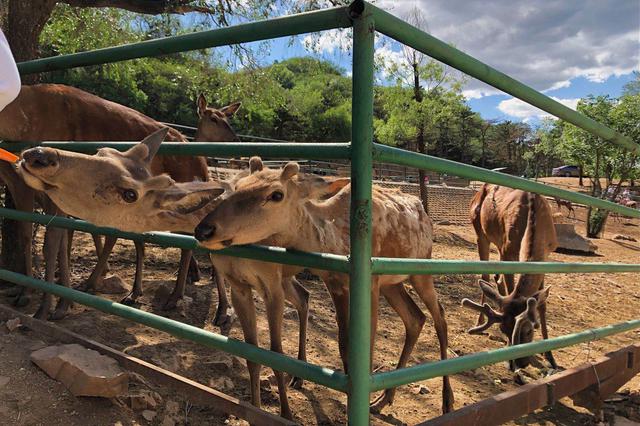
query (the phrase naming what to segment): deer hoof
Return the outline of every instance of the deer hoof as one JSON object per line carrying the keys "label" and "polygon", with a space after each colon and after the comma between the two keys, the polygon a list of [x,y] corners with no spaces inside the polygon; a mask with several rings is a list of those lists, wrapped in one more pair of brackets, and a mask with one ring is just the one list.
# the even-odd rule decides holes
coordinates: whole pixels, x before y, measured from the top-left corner
{"label": "deer hoof", "polygon": [[293,377],[291,380],[289,385],[291,388],[299,390],[303,388],[304,381],[302,378],[298,377]]}
{"label": "deer hoof", "polygon": [[138,304],[138,299],[140,296],[140,294],[134,294],[133,292],[128,294],[128,295],[121,299],[120,303],[129,306],[134,306]]}
{"label": "deer hoof", "polygon": [[21,308],[27,306],[30,302],[30,297],[27,295],[22,294],[17,296],[13,299],[12,304],[15,307]]}
{"label": "deer hoof", "polygon": [[72,303],[64,299],[60,299],[53,313],[49,317],[49,319],[55,321],[64,319],[67,316],[69,308],[72,306]]}
{"label": "deer hoof", "polygon": [[393,400],[393,396],[388,389],[386,390],[373,401],[370,405],[370,411],[374,414],[378,414],[387,406],[392,404]]}
{"label": "deer hoof", "polygon": [[41,305],[33,316],[33,318],[41,320],[46,320],[49,314],[49,308],[42,305]]}
{"label": "deer hoof", "polygon": [[230,332],[231,328],[237,317],[233,308],[229,307],[225,309],[221,309],[219,307],[214,318],[213,323],[214,325],[219,327],[222,335],[228,336]]}

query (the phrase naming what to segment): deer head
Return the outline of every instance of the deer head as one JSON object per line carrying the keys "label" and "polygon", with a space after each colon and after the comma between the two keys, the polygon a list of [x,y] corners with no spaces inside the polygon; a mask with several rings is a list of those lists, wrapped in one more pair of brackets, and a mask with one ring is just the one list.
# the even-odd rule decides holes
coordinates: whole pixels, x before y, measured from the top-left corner
{"label": "deer head", "polygon": [[[498,324],[501,330],[506,336],[510,345],[516,345],[533,341],[534,330],[539,327],[538,307],[546,302],[550,287],[538,291],[529,297],[519,296],[517,289],[509,295],[503,296],[487,281],[479,280],[479,284],[485,297],[496,305],[498,309],[496,310],[486,303],[481,305],[466,298],[462,300],[462,306],[475,310],[485,315],[486,319],[485,323],[472,328],[467,331],[471,334],[479,334],[488,329],[494,324]],[[511,364],[512,369],[515,366],[519,368],[526,367],[531,361],[531,356],[514,360]]]}
{"label": "deer head", "polygon": [[257,156],[250,159],[250,175],[238,180],[235,185],[235,190],[223,199],[201,222],[195,230],[195,235],[202,245],[211,249],[218,249],[231,245],[250,244],[265,240],[275,235],[285,234],[296,228],[293,222],[294,212],[310,199],[318,200],[336,193],[350,182],[347,178],[324,178],[308,174],[299,174],[299,164],[290,161],[281,169],[270,169],[263,166],[262,160]]}
{"label": "deer head", "polygon": [[100,148],[95,156],[42,147],[32,148],[23,152],[18,167],[18,172],[29,186],[45,193],[67,214],[87,220],[99,226],[109,226],[132,232],[159,231],[178,231],[189,232],[210,209],[210,202],[225,191],[225,186],[216,181],[203,182],[176,183],[167,175],[152,176],[149,167],[169,129],[165,128],[152,134],[124,153],[110,148]]}
{"label": "deer head", "polygon": [[240,141],[230,123],[230,118],[233,117],[242,104],[239,101],[218,109],[209,106],[204,95],[200,94],[197,100],[197,111],[199,118],[197,130],[195,137],[195,141],[209,141],[213,142],[220,141]]}

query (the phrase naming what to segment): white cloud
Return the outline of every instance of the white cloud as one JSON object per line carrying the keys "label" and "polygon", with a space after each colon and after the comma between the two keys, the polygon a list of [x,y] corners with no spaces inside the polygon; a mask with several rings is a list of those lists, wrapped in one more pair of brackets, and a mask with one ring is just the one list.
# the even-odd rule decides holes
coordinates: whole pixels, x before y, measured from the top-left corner
{"label": "white cloud", "polygon": [[350,33],[350,29],[335,29],[318,33],[310,34],[303,37],[302,42],[303,47],[308,51],[314,53],[332,55],[350,51],[352,44],[352,38]]}
{"label": "white cloud", "polygon": [[[500,102],[497,108],[502,112],[510,116],[519,118],[524,121],[528,121],[532,119],[555,118],[549,114],[516,98],[512,98]],[[561,98],[551,97],[555,100],[570,108],[575,109],[579,100],[578,98],[560,99]]]}
{"label": "white cloud", "polygon": [[[408,11],[417,6],[425,17],[431,34],[501,71],[538,90],[549,91],[569,86],[571,79],[582,77],[594,82],[601,82],[612,76],[618,76],[640,69],[640,2],[636,0],[585,0],[581,1],[547,0],[532,7],[531,2],[507,0],[470,1],[466,0],[420,0],[410,1],[380,0],[375,4],[400,17],[406,16]],[[495,93],[486,89],[487,85],[471,79],[465,89],[470,96],[478,97]]]}

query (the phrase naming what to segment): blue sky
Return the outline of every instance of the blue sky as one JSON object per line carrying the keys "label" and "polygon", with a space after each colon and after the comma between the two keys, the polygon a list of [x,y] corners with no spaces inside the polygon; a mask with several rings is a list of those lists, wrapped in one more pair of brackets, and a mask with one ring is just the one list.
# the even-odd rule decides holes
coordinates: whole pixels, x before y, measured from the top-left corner
{"label": "blue sky", "polygon": [[[417,10],[424,19],[424,25],[429,33],[528,85],[551,96],[570,107],[574,107],[578,99],[590,95],[608,94],[613,97],[619,96],[625,83],[634,79],[633,71],[640,71],[640,0],[543,0],[536,2],[517,0],[376,0],[376,5],[402,18]],[[313,49],[308,48],[309,36],[298,37],[290,46],[291,38],[281,39],[272,42],[268,54],[260,61],[265,64],[295,56],[311,55],[332,61],[348,71],[351,67],[349,35],[335,31],[324,33],[314,39]],[[487,119],[523,121],[537,121],[546,115],[542,112],[471,78],[463,90],[469,105]],[[380,40],[377,44],[382,57],[390,61],[402,60],[401,48],[397,43]]]}

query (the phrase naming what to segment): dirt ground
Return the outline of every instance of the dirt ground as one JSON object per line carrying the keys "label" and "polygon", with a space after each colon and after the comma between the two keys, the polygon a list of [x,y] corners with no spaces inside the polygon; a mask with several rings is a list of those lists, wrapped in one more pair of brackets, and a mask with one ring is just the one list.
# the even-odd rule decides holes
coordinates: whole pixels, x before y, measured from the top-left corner
{"label": "dirt ground", "polygon": [[[30,348],[44,337],[22,332],[9,333],[0,326],[0,376],[9,377],[9,384],[3,387],[0,380],[0,423],[21,425],[50,424],[84,425],[149,424],[138,412],[132,412],[116,401],[73,397],[59,384],[51,380],[28,361]],[[249,400],[248,376],[243,360],[169,336],[164,333],[77,305],[69,316],[57,324],[244,400]],[[556,336],[636,318],[640,312],[639,274],[549,274],[545,282],[552,287],[548,305],[549,334]],[[140,308],[216,332],[217,328],[211,324],[217,300],[214,284],[209,280],[210,266],[205,256],[199,258],[204,279],[187,288],[187,296],[193,300],[183,311],[162,311],[162,304],[173,285],[179,254],[178,249],[163,249],[148,246],[145,264],[144,283],[145,291]],[[487,335],[471,336],[465,333],[477,316],[459,305],[463,297],[478,299],[477,275],[435,276],[438,293],[445,308],[449,328],[450,356],[462,355],[505,346],[497,329],[491,329]],[[305,281],[304,285],[311,291],[310,331],[307,342],[309,361],[340,370],[333,309],[321,282]],[[414,424],[440,414],[441,379],[434,379],[399,388],[395,404],[372,418],[373,424]],[[295,419],[303,425],[346,424],[346,396],[306,381],[302,390],[290,389],[289,396]],[[551,260],[563,262],[618,262],[639,263],[640,243],[611,239],[616,234],[626,234],[640,240],[639,220],[611,219],[603,239],[595,240],[599,250],[595,257],[553,252]],[[517,386],[505,362],[456,375],[451,378],[458,408]],[[374,369],[392,369],[399,355],[404,333],[401,322],[383,300],[381,308]],[[474,234],[471,226],[436,226],[434,258],[447,259],[477,259]],[[603,340],[556,351],[556,358],[561,367],[568,368],[593,359],[604,353],[638,341],[640,332],[630,332]],[[569,399],[554,406],[517,420],[509,424],[551,424],[574,425],[595,424],[595,418],[588,411],[573,406]],[[215,416],[211,410],[195,406],[166,389],[157,391],[163,394],[163,402],[173,398],[186,410],[178,423],[196,425],[243,423],[235,419]],[[73,284],[80,285],[96,262],[89,236],[77,233],[71,261]],[[119,241],[111,258],[111,272],[132,283],[134,273],[134,247],[130,241]],[[438,346],[432,322],[429,318],[409,364],[438,360]],[[285,353],[295,356],[297,348],[297,322],[295,312],[289,307],[285,313]],[[263,407],[275,414],[279,410],[276,388],[264,383],[262,394]],[[262,303],[257,300],[261,347],[268,347],[268,332]],[[640,421],[640,406],[628,404],[617,412],[634,421]],[[558,219],[575,223],[578,232],[584,236],[584,209],[579,208],[577,219]],[[640,378],[636,378],[623,387],[634,393],[640,391]],[[230,337],[242,339],[241,329],[236,321],[231,330]],[[38,306],[35,301],[23,311],[33,314]],[[534,377],[545,372],[530,368],[529,373]],[[160,424],[163,416],[158,416],[150,424]],[[263,376],[268,378],[272,371],[263,369]],[[122,296],[106,296],[115,300]],[[40,264],[37,273],[43,273]],[[610,403],[608,413],[614,409]]]}

